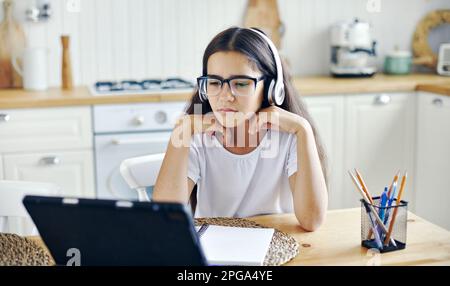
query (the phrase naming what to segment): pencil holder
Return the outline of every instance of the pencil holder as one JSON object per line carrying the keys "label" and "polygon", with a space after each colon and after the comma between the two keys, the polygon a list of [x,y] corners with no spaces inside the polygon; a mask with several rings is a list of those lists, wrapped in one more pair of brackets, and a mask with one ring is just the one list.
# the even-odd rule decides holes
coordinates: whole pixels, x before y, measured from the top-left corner
{"label": "pencil holder", "polygon": [[[401,200],[399,205],[397,207],[397,201],[393,199],[392,206],[380,207],[380,197],[373,197],[373,204],[367,203],[363,200],[361,200],[361,245],[369,249],[377,248],[382,253],[403,249],[406,247],[408,202]],[[379,224],[379,220],[375,217],[374,212],[378,215],[378,218],[383,222],[387,232],[385,232]],[[387,238],[390,230],[390,239]]]}

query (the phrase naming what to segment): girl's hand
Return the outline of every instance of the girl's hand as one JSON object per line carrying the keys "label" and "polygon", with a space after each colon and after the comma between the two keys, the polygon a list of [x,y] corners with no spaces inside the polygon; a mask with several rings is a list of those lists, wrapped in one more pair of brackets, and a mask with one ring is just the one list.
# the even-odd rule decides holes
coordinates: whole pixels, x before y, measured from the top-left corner
{"label": "girl's hand", "polygon": [[206,133],[210,134],[216,131],[223,131],[224,127],[220,125],[213,113],[214,112],[208,112],[210,113],[199,115],[201,114],[196,114],[182,115],[177,121],[175,125],[175,130],[181,131],[184,134],[194,135],[200,133]]}
{"label": "girl's hand", "polygon": [[270,107],[262,109],[255,115],[250,122],[250,133],[255,133],[261,129],[270,129],[279,130],[290,133],[297,134],[300,132],[304,133],[308,132],[312,132],[312,128],[308,121],[304,118],[298,115],[285,110],[279,107],[275,106],[270,106]]}

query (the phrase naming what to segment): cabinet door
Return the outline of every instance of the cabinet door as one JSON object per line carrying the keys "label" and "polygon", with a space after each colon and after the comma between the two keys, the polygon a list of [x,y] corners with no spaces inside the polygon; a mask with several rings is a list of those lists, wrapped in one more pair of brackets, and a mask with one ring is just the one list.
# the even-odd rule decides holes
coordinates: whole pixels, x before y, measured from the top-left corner
{"label": "cabinet door", "polygon": [[346,171],[356,168],[361,172],[372,196],[380,195],[386,186],[390,185],[396,172],[400,170],[402,175],[406,169],[408,176],[404,199],[410,201],[415,196],[413,191],[415,138],[415,93],[388,93],[381,94],[348,95],[346,99],[345,140],[345,167],[344,194],[346,207],[354,207],[360,205],[359,200],[361,198]]}
{"label": "cabinet door", "polygon": [[93,152],[89,150],[84,151],[68,152],[70,151],[47,153],[36,153],[4,155],[5,179],[10,180],[34,181],[43,182],[51,182],[61,187],[63,196],[90,197],[95,197],[94,184],[93,157]]}
{"label": "cabinet door", "polygon": [[416,166],[416,213],[420,216],[449,230],[450,230],[450,178],[449,174],[450,166],[450,97],[434,95],[429,93],[420,93],[418,101],[417,161]]}
{"label": "cabinet door", "polygon": [[328,176],[329,209],[336,209],[344,207],[344,203],[342,194],[343,152],[343,122],[344,114],[343,110],[344,104],[344,97],[337,95],[330,96],[316,96],[304,97],[306,104],[316,126],[319,135],[324,145],[327,158]]}
{"label": "cabinet door", "polygon": [[4,153],[17,152],[39,152],[49,150],[81,149],[92,147],[92,132],[91,109],[88,105],[80,107],[69,107],[47,108],[25,109],[0,110],[0,152]]}

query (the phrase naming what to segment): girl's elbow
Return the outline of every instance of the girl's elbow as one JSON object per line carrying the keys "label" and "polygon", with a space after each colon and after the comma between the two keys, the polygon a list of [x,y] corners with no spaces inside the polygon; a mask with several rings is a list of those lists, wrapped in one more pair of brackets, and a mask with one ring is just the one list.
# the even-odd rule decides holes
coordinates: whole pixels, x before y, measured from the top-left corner
{"label": "girl's elbow", "polygon": [[310,217],[300,216],[296,214],[296,216],[300,226],[305,230],[309,232],[312,232],[318,230],[323,223],[325,219],[325,212],[324,212]]}
{"label": "girl's elbow", "polygon": [[317,230],[321,226],[322,222],[306,222],[302,221],[304,222],[299,222],[300,226],[306,231],[309,232],[313,232]]}

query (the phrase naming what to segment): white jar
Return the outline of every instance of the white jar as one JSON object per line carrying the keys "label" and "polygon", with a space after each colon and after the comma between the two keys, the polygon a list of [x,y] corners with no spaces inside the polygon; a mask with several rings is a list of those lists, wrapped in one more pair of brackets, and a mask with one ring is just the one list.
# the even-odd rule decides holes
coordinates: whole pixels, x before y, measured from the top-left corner
{"label": "white jar", "polygon": [[19,67],[17,63],[17,57],[12,57],[12,64],[17,72],[22,76],[23,85],[24,89],[29,90],[45,90],[48,88],[47,73],[47,58],[48,50],[45,48],[26,48],[21,56],[22,60],[22,68]]}

